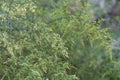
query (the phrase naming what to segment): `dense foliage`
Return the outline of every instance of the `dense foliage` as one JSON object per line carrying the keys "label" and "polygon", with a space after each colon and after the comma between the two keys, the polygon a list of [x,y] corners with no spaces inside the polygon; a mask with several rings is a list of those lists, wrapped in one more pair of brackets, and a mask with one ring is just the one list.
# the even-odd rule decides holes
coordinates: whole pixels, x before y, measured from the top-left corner
{"label": "dense foliage", "polygon": [[1,6],[0,11],[0,62],[0,79],[3,80],[89,80],[111,80],[115,80],[120,79],[119,73],[118,71],[120,67],[116,68],[116,66],[120,66],[120,65],[112,60],[112,55],[110,46],[111,38],[107,30],[108,29],[101,29],[98,22],[92,21],[93,16],[91,12],[89,12],[89,5],[88,5],[82,1],[76,0],[77,1],[72,0],[66,1],[68,0],[38,0],[34,1],[30,0],[12,0],[8,1],[0,1]]}

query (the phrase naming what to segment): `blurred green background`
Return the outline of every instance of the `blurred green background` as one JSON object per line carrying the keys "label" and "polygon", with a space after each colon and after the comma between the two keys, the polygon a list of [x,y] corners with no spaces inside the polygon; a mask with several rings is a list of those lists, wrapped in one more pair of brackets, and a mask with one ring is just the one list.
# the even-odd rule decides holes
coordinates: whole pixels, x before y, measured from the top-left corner
{"label": "blurred green background", "polygon": [[92,6],[90,10],[94,12],[94,19],[96,20],[100,18],[103,18],[104,20],[103,24],[101,24],[102,29],[103,28],[106,27],[110,28],[110,32],[112,36],[112,37],[116,40],[112,42],[111,45],[113,49],[113,56],[117,57],[118,59],[120,56],[120,0],[87,0],[91,5]]}

